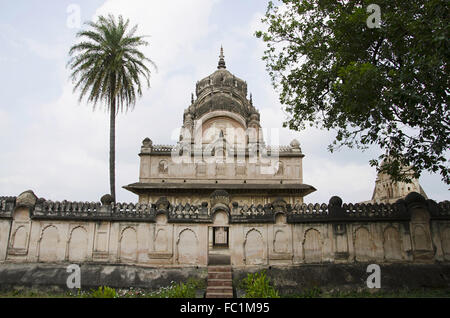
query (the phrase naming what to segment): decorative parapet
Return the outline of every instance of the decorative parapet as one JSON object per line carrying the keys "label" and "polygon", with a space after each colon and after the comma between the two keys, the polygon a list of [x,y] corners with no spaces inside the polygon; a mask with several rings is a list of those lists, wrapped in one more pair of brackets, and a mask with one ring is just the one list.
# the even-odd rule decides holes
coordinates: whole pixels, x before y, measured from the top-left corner
{"label": "decorative parapet", "polygon": [[12,216],[12,211],[14,211],[16,203],[16,197],[12,196],[1,196],[0,199],[0,218],[11,218]]}
{"label": "decorative parapet", "polygon": [[249,206],[245,204],[241,206],[236,202],[233,202],[233,206],[230,223],[274,223],[274,215],[273,208],[272,204],[267,204],[264,206],[260,204],[256,205],[253,204]]}
{"label": "decorative parapet", "polygon": [[[173,205],[163,196],[154,203],[147,204],[141,203],[114,203],[102,197],[103,204],[99,202],[87,202],[51,201],[43,199],[37,199],[34,206],[30,206],[30,218],[35,219],[103,221],[113,221],[154,222],[157,214],[165,214],[169,223],[213,223],[212,216],[216,209],[226,209],[230,214],[230,223],[275,223],[275,216],[279,213],[285,214],[288,223],[311,223],[332,222],[337,223],[360,222],[377,222],[410,221],[412,207],[421,207],[429,211],[431,220],[450,220],[450,201],[445,201],[438,203],[432,200],[426,200],[419,194],[410,194],[404,200],[400,200],[393,204],[361,204],[343,203],[339,197],[331,197],[329,204],[296,204],[292,206],[280,198],[271,203],[265,204],[241,205],[237,202],[232,202],[230,211],[228,198],[224,190],[216,190],[211,197],[211,206],[207,201],[197,205],[183,204]],[[12,218],[13,212],[18,206],[16,197],[0,197],[0,218]]]}
{"label": "decorative parapet", "polygon": [[287,153],[291,153],[293,152],[293,148],[290,146],[286,146],[282,145],[280,146],[267,146],[265,147],[268,153],[270,153],[274,152],[282,154]]}
{"label": "decorative parapet", "polygon": [[450,219],[450,201],[443,201],[439,203],[434,202],[436,201],[431,200],[427,200],[427,207],[430,212],[430,218],[433,220],[446,219]]}
{"label": "decorative parapet", "polygon": [[[197,149],[194,149],[195,145],[187,144],[189,145],[183,144],[185,145],[176,144],[178,145],[153,145],[150,147],[141,147],[141,154],[166,154],[164,155],[171,154],[175,151],[176,152],[182,149],[193,152]],[[285,155],[287,156],[292,155],[302,155],[300,148],[293,148],[290,146],[262,146],[262,151],[267,153],[267,155],[274,153],[276,153],[282,156]],[[244,150],[248,153],[250,150],[249,146]]]}
{"label": "decorative parapet", "polygon": [[165,204],[164,199],[160,198],[155,204],[133,203],[112,203],[107,205],[103,205],[99,202],[74,202],[64,201],[60,202],[46,201],[38,201],[32,213],[31,218],[36,219],[84,220],[89,221],[99,220],[110,221],[137,221],[154,222],[157,214],[163,213],[167,215],[169,223],[204,222],[211,222],[209,216],[206,202],[201,205],[179,204],[174,206],[169,203]]}
{"label": "decorative parapet", "polygon": [[150,152],[155,153],[171,153],[174,147],[175,146],[169,145],[153,145],[152,151]]}

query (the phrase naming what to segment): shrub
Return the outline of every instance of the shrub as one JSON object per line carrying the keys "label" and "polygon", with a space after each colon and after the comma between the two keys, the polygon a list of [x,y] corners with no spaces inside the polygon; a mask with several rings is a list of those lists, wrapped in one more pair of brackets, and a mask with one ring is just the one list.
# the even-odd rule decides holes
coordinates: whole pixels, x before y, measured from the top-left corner
{"label": "shrub", "polygon": [[92,298],[115,298],[117,297],[116,290],[113,288],[112,288],[105,286],[101,286],[96,290],[91,290],[91,292],[86,294],[85,297]]}
{"label": "shrub", "polygon": [[241,285],[245,291],[244,298],[278,298],[280,297],[278,293],[273,286],[270,285],[270,279],[266,275],[265,271],[259,273],[249,273],[246,278],[242,279]]}

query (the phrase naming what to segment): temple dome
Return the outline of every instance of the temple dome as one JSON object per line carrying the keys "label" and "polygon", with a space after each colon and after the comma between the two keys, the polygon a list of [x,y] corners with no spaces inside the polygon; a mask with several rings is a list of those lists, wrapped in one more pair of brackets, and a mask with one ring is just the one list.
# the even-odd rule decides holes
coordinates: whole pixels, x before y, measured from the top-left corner
{"label": "temple dome", "polygon": [[191,105],[185,110],[184,117],[184,124],[191,119],[197,120],[206,114],[216,111],[238,114],[244,121],[246,127],[251,121],[254,125],[259,126],[259,112],[253,105],[251,98],[247,100],[247,83],[227,70],[223,53],[223,48],[221,48],[217,70],[208,76],[197,82],[196,87],[196,100],[192,97]]}
{"label": "temple dome", "polygon": [[225,90],[239,95],[246,98],[247,94],[247,83],[243,80],[237,77],[227,70],[225,69],[218,69],[212,74],[197,82],[196,87],[196,94],[198,99],[200,99],[205,95],[212,92],[220,90]]}

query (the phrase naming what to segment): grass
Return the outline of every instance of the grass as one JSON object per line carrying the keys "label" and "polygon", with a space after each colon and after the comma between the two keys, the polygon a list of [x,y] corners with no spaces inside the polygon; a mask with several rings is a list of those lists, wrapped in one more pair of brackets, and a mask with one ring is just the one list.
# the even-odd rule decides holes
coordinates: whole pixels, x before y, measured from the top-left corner
{"label": "grass", "polygon": [[198,292],[204,290],[206,285],[204,281],[191,278],[185,283],[178,283],[172,282],[168,287],[162,287],[157,290],[148,290],[131,287],[127,289],[116,289],[105,286],[101,286],[96,289],[84,290],[62,291],[47,290],[31,288],[25,288],[10,290],[0,290],[0,298],[195,298]]}

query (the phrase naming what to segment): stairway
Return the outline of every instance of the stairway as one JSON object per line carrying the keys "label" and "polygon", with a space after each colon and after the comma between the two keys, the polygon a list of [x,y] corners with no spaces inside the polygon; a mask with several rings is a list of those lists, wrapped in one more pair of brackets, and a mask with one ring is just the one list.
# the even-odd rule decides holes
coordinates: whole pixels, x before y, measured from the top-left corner
{"label": "stairway", "polygon": [[213,266],[209,265],[208,268],[208,280],[206,294],[206,298],[233,298],[232,275],[232,271],[231,266]]}

